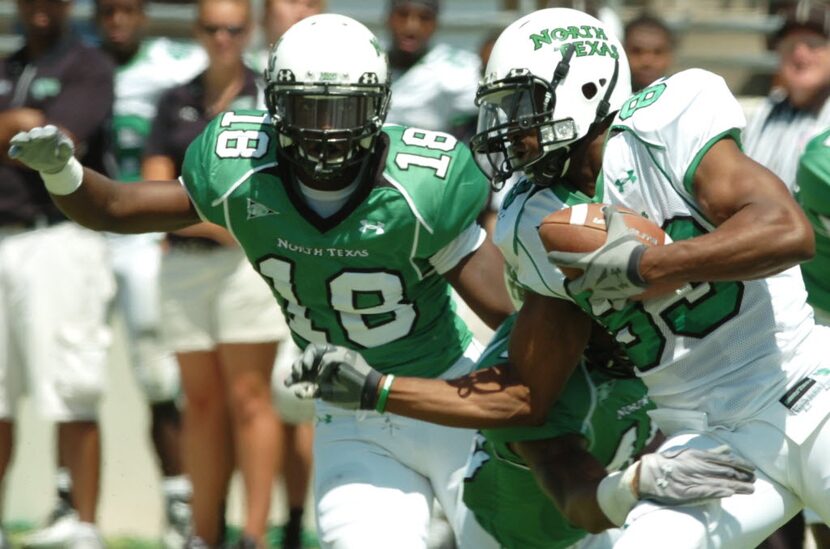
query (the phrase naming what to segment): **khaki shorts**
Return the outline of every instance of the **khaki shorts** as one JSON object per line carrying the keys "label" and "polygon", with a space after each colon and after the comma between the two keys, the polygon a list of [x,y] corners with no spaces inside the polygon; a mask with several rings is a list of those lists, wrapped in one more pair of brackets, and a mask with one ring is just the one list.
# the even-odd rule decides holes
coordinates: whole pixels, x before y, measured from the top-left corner
{"label": "khaki shorts", "polygon": [[161,328],[165,346],[176,352],[212,351],[220,343],[258,343],[284,340],[288,337],[289,331],[278,305],[267,284],[255,271],[239,248],[226,247],[206,250],[181,250],[174,247],[163,257],[160,276],[161,304]]}
{"label": "khaki shorts", "polygon": [[48,227],[29,230],[0,230],[0,418],[14,418],[18,398],[27,390],[34,401],[35,407],[45,418],[59,422],[92,420],[97,417],[98,405],[103,390],[111,333],[107,320],[107,311],[114,292],[114,281],[103,236],[70,222],[64,222]]}

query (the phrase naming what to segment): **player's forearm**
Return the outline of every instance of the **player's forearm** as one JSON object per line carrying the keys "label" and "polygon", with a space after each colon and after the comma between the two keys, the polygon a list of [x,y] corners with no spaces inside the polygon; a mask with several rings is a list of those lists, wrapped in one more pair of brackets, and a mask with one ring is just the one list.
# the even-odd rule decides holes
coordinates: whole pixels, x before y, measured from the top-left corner
{"label": "player's forearm", "polygon": [[644,279],[650,284],[678,282],[745,280],[761,278],[775,274],[812,257],[814,253],[814,236],[809,223],[799,210],[772,204],[757,203],[747,205],[728,219],[714,231],[698,237],[673,243],[667,246],[649,248],[643,255],[640,267]]}
{"label": "player's forearm", "polygon": [[531,424],[541,424],[546,418],[550,407],[557,401],[574,369],[580,360],[591,332],[591,323],[587,316],[572,303],[528,292],[511,334],[509,353],[511,363],[516,369],[522,382],[531,389]]}
{"label": "player's forearm", "polygon": [[156,232],[176,230],[198,221],[198,217],[188,214],[189,204],[182,201],[182,194],[186,202],[186,192],[179,193],[175,188],[168,188],[170,183],[178,187],[177,182],[148,182],[124,184],[115,181],[89,168],[84,168],[82,184],[74,192],[64,195],[51,194],[52,199],[62,212],[77,223],[94,230],[127,233]]}
{"label": "player's forearm", "polygon": [[562,503],[561,511],[571,524],[592,533],[599,533],[607,529],[616,527],[601,510],[596,495],[600,480],[605,476],[599,478],[581,479],[579,483],[570,487]]}
{"label": "player's forearm", "polygon": [[530,413],[529,390],[519,382],[511,367],[498,366],[475,372],[465,377],[452,380],[428,379],[409,377],[396,377],[391,387],[385,411],[451,427],[476,428],[491,428],[530,424],[532,419]]}
{"label": "player's forearm", "polygon": [[551,499],[557,508],[572,525],[592,533],[597,533],[614,526],[599,506],[596,495],[600,481],[605,477],[606,471],[600,462],[584,448],[584,442],[579,435],[564,435],[553,439],[516,442],[512,443],[514,450],[525,459],[541,488]]}

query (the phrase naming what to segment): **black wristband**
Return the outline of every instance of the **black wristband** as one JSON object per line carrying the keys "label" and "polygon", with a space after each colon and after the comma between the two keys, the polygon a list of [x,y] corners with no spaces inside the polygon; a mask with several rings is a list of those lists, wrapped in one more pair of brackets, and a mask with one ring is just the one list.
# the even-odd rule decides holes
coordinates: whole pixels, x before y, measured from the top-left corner
{"label": "black wristband", "polygon": [[642,256],[646,249],[646,245],[640,245],[634,249],[629,257],[629,261],[626,274],[628,278],[633,284],[642,288],[648,287],[648,285],[640,273],[640,264]]}
{"label": "black wristband", "polygon": [[376,406],[378,398],[378,386],[383,375],[376,370],[372,369],[367,376],[362,387],[360,402],[360,409],[374,410]]}

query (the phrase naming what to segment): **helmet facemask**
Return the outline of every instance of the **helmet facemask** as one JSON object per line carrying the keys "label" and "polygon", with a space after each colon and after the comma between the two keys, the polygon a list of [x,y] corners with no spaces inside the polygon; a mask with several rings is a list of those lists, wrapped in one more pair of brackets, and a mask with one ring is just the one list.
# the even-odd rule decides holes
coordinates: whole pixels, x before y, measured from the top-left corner
{"label": "helmet facemask", "polygon": [[360,163],[372,150],[388,110],[390,92],[388,84],[378,84],[372,73],[360,78],[367,83],[338,84],[318,83],[303,83],[270,81],[266,89],[266,105],[279,134],[280,147],[287,158],[316,178],[323,179],[334,177],[350,166]]}
{"label": "helmet facemask", "polygon": [[[557,88],[567,78],[575,49],[565,44],[561,47],[562,56],[558,62],[549,81],[524,68],[511,69],[504,78],[480,85],[476,99],[479,110],[478,133],[472,138],[471,145],[481,168],[490,175],[493,186],[498,190],[516,171],[522,171],[535,185],[548,186],[567,173],[571,153],[581,140],[593,134],[593,129],[608,116],[610,108],[609,99],[616,86],[620,66],[616,61],[610,81],[601,80],[600,84],[605,86],[605,93],[596,102],[595,117],[591,123],[580,127],[574,118],[560,115],[568,109],[557,109]],[[600,91],[598,85],[588,82],[582,86],[580,93],[587,100],[593,100]]]}

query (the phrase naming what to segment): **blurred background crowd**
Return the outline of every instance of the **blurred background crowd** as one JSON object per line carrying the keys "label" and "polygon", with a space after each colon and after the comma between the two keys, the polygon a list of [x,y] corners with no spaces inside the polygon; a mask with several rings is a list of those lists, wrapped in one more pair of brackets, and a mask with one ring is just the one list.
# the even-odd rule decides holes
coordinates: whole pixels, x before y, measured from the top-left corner
{"label": "blurred background crowd", "polygon": [[[0,354],[0,480],[4,486],[0,548],[10,544],[31,547],[96,547],[102,545],[180,547],[193,524],[210,538],[233,537],[234,528],[259,536],[268,531],[275,547],[315,546],[308,494],[313,410],[280,388],[295,352],[284,320],[275,312],[270,295],[226,231],[205,224],[176,234],[94,237],[65,222],[44,193],[33,191],[37,177],[6,158],[8,140],[15,132],[46,122],[61,124],[82,144],[83,161],[125,181],[176,178],[187,146],[213,116],[228,109],[263,108],[261,77],[269,48],[294,21],[324,11],[346,14],[363,22],[384,39],[392,71],[392,105],[387,121],[453,133],[466,141],[475,131],[475,92],[483,65],[500,30],[521,14],[544,7],[571,6],[594,14],[623,36],[636,92],[664,75],[699,66],[722,75],[747,112],[744,150],[783,179],[795,194],[798,160],[808,141],[830,126],[830,8],[823,2],[772,0],[615,0],[599,1],[477,0],[0,0],[0,280]],[[768,547],[804,547],[805,518],[799,517],[768,542]],[[804,272],[818,286],[826,285],[826,256]],[[830,548],[826,529],[815,528],[808,543]],[[811,292],[819,316],[830,310],[823,291]],[[805,205],[820,217],[830,211],[830,200]],[[490,227],[500,199],[497,193],[484,217]],[[490,335],[481,322],[470,317],[482,342]],[[75,254],[56,263],[55,258],[70,247]],[[95,292],[78,292],[92,280]],[[60,331],[67,322],[78,329]]]}

